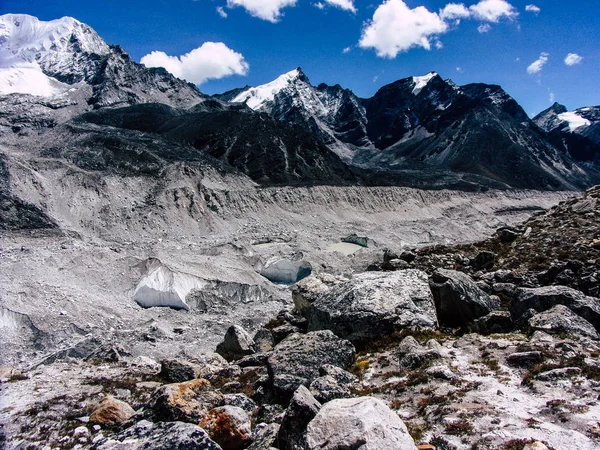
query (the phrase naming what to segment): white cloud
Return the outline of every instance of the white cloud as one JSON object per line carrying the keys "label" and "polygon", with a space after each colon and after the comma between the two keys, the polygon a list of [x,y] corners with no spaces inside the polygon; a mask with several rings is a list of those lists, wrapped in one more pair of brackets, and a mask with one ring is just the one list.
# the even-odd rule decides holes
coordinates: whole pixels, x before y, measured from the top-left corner
{"label": "white cloud", "polygon": [[313,7],[314,6],[318,9],[323,10],[325,8],[325,4],[321,2],[316,2],[318,3],[313,3]]}
{"label": "white cloud", "polygon": [[511,4],[504,0],[481,0],[480,2],[469,7],[469,10],[473,13],[473,18],[484,21],[497,23],[502,18],[512,19],[516,18],[518,14],[515,8]]}
{"label": "white cloud", "polygon": [[229,17],[222,6],[218,6],[216,9],[216,10],[220,17],[225,18]]}
{"label": "white cloud", "polygon": [[549,102],[553,104],[555,101],[555,96],[554,92],[550,92],[549,95]]}
{"label": "white cloud", "polygon": [[360,48],[373,48],[379,57],[395,58],[398,53],[406,51],[414,47],[421,47],[429,50],[431,46],[430,39],[447,31],[448,26],[437,13],[431,12],[422,6],[411,9],[401,0],[387,0],[377,8],[371,20],[365,23],[359,43]]}
{"label": "white cloud", "polygon": [[286,7],[296,6],[297,0],[227,0],[227,7],[232,8],[239,6],[244,7],[251,16],[255,17],[275,23],[278,22],[282,15],[281,10]]}
{"label": "white cloud", "polygon": [[480,24],[477,29],[479,33],[486,33],[490,31],[491,30],[491,26],[489,24],[485,23],[484,24]]}
{"label": "white cloud", "polygon": [[203,45],[182,56],[170,56],[160,51],[154,51],[142,57],[140,62],[148,67],[162,67],[172,74],[177,77],[196,84],[201,84],[209,79],[218,79],[232,75],[247,75],[250,66],[245,60],[243,55],[232,50],[223,43],[219,42],[205,42]]}
{"label": "white cloud", "polygon": [[346,54],[350,52],[351,51],[351,47],[345,47],[342,51],[343,54]]}
{"label": "white cloud", "polygon": [[324,0],[328,5],[336,7],[341,9],[343,10],[347,10],[356,13],[356,9],[353,3],[353,0]]}
{"label": "white cloud", "polygon": [[528,66],[527,71],[530,74],[535,74],[540,72],[545,64],[547,63],[549,54],[548,53],[542,52],[539,58]]}
{"label": "white cloud", "polygon": [[460,67],[456,67],[456,71],[460,73],[463,73],[463,69]]}
{"label": "white cloud", "polygon": [[574,66],[572,65],[580,64],[583,58],[579,55],[575,53],[570,53],[564,58],[564,63],[569,66]]}
{"label": "white cloud", "polygon": [[447,20],[469,18],[471,14],[469,10],[465,6],[464,4],[449,3],[441,10],[439,14],[442,19]]}
{"label": "white cloud", "polygon": [[525,9],[526,11],[531,12],[537,15],[541,10],[540,8],[535,5],[531,4],[527,5],[526,5]]}
{"label": "white cloud", "polygon": [[438,50],[443,48],[444,47],[442,42],[438,40],[436,40],[435,43],[435,48],[438,49]]}

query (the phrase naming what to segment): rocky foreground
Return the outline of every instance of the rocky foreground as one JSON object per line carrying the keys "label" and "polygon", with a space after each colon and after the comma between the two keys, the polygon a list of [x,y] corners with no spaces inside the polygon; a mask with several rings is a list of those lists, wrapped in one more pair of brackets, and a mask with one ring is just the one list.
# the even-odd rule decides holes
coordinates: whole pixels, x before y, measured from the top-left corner
{"label": "rocky foreground", "polygon": [[356,449],[591,449],[600,448],[600,274],[600,187],[530,218],[520,226],[500,229],[491,238],[474,244],[387,250],[363,272],[348,276],[319,271],[291,286],[295,308],[282,311],[251,337],[241,323],[230,328],[213,354],[175,355],[160,361],[130,353],[127,342],[89,336],[77,346],[61,351],[28,368],[3,368],[0,401],[0,447],[19,449],[55,448],[68,449]]}

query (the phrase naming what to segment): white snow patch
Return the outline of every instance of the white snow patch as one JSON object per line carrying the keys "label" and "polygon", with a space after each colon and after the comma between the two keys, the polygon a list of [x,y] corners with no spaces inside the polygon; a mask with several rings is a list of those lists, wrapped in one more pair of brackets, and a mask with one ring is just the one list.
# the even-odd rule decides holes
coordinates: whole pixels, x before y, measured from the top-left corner
{"label": "white snow patch", "polygon": [[297,79],[299,75],[299,69],[295,69],[280,76],[271,82],[257,87],[251,88],[237,95],[231,102],[246,102],[247,106],[254,110],[259,109],[264,103],[273,101],[277,93],[288,86]]}
{"label": "white snow patch", "polygon": [[8,68],[0,68],[0,95],[6,95],[15,93],[20,94],[28,94],[36,96],[51,97],[62,93],[68,90],[69,86],[45,75],[41,70],[37,64],[30,64],[29,66]]}
{"label": "white snow patch", "polygon": [[413,81],[415,85],[412,92],[415,96],[416,95],[421,92],[422,89],[428,84],[431,79],[437,75],[437,73],[435,72],[430,72],[426,75],[422,76],[417,76],[413,77]]}
{"label": "white snow patch", "polygon": [[209,284],[206,280],[200,278],[186,273],[172,271],[166,266],[159,264],[150,270],[139,282],[133,294],[133,300],[141,306],[145,308],[154,307],[167,307],[190,310],[185,300],[188,294],[194,289],[201,289]]}
{"label": "white snow patch", "polygon": [[590,121],[580,116],[574,112],[566,112],[558,115],[558,118],[564,121],[568,122],[570,132],[574,131],[580,127],[585,126],[590,126]]}

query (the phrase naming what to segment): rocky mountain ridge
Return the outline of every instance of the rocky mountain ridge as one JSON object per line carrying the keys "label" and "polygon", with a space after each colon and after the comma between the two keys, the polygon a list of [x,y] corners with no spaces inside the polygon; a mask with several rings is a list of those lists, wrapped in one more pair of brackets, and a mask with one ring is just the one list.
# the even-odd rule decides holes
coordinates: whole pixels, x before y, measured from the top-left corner
{"label": "rocky mountain ridge", "polygon": [[596,168],[584,164],[588,159],[575,151],[566,153],[562,144],[555,146],[552,139],[531,120],[517,102],[498,86],[479,84],[459,86],[433,72],[421,77],[409,77],[382,87],[371,99],[359,99],[350,91],[339,86],[312,86],[302,69],[298,68],[260,87],[237,89],[234,94],[223,97],[230,101],[244,103],[252,109],[265,112],[280,120],[304,126],[325,142],[345,161],[352,165],[390,173],[417,170],[424,172],[439,170],[477,175],[494,183],[530,188],[534,185],[574,187],[583,178],[590,177],[588,183],[597,177]]}

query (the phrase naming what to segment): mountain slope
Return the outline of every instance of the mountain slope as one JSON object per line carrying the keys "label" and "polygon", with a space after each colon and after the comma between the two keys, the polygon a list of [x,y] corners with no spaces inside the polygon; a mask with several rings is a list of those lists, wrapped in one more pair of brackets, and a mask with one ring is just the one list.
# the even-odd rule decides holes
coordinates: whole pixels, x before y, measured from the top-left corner
{"label": "mountain slope", "polygon": [[205,104],[185,111],[158,104],[144,104],[118,109],[102,110],[85,114],[74,123],[90,123],[105,127],[109,130],[120,129],[141,131],[149,140],[156,134],[198,153],[212,156],[235,168],[260,184],[273,185],[349,184],[357,181],[351,171],[336,155],[304,129],[278,121],[265,114],[252,112],[242,108],[231,107],[225,104],[218,104],[209,110]]}

